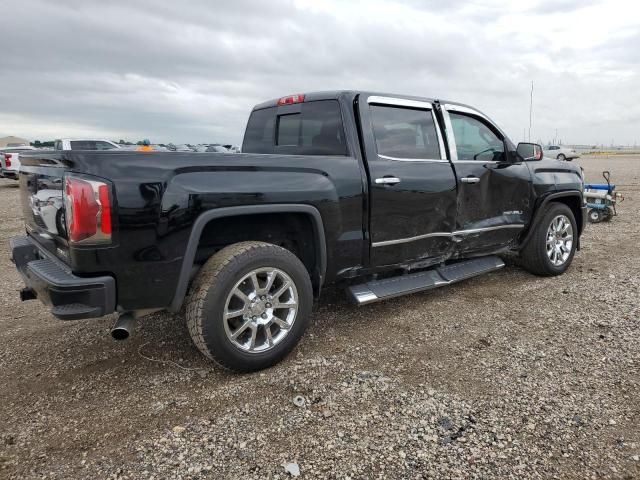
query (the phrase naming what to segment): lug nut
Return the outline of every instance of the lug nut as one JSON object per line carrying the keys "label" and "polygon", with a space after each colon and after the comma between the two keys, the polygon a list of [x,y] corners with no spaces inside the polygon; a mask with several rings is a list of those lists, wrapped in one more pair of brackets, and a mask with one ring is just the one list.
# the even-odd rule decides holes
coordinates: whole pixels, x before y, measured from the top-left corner
{"label": "lug nut", "polygon": [[267,317],[267,314],[265,313],[264,313],[260,316],[264,319],[268,318]]}
{"label": "lug nut", "polygon": [[271,308],[272,304],[271,306],[271,303],[267,303],[266,306],[267,308]]}
{"label": "lug nut", "polygon": [[254,320],[257,320],[257,317],[255,316],[253,316],[252,319],[252,320],[256,321]]}

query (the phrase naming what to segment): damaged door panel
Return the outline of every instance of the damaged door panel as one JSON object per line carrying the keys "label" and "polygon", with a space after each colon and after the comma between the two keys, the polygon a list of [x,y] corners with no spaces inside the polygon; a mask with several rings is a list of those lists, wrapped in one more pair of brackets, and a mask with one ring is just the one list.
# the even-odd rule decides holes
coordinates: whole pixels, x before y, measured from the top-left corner
{"label": "damaged door panel", "polygon": [[506,139],[496,127],[480,113],[466,107],[445,104],[442,109],[447,129],[449,146],[452,158],[452,162],[458,182],[456,229],[454,233],[454,241],[458,244],[456,248],[458,252],[471,252],[482,251],[508,245],[515,240],[527,222],[531,209],[529,204],[531,187],[530,173],[526,164],[510,155]]}

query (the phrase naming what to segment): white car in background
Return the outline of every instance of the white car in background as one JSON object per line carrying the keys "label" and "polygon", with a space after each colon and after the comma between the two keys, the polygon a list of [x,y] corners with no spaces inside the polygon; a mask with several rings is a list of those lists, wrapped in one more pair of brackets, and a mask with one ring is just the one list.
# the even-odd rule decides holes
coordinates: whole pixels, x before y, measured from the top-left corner
{"label": "white car in background", "polygon": [[543,148],[543,156],[560,160],[565,161],[563,160],[570,161],[579,158],[580,156],[575,150],[557,145],[550,145]]}
{"label": "white car in background", "polygon": [[119,145],[111,141],[102,139],[57,139],[54,144],[54,149],[59,151],[62,150],[109,150],[120,149]]}
{"label": "white car in background", "polygon": [[37,148],[26,145],[1,149],[0,150],[0,176],[3,177],[18,180],[18,174],[20,167],[20,163],[19,156],[21,152],[32,151]]}

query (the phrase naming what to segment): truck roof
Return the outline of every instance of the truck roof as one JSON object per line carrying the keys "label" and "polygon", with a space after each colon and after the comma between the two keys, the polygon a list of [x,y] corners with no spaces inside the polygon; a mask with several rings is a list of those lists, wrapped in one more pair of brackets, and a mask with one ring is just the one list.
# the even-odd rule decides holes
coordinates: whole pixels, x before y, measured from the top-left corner
{"label": "truck roof", "polygon": [[330,91],[324,91],[292,94],[262,102],[254,107],[252,111],[278,106],[280,100],[289,97],[294,97],[300,94],[304,96],[304,102],[323,100],[338,100],[342,99],[351,102],[359,95],[389,97],[400,99],[417,101],[433,103],[437,101],[441,104],[446,104],[459,106],[468,108],[480,114],[490,121],[502,134],[506,136],[505,132],[487,115],[476,107],[463,103],[442,99],[401,94],[369,91],[351,90],[332,90]]}
{"label": "truck roof", "polygon": [[[345,98],[354,98],[359,95],[374,96],[380,96],[397,98],[409,100],[431,102],[438,101],[444,103],[468,107],[477,110],[476,108],[468,105],[453,101],[428,97],[401,94],[370,91],[350,90],[333,90],[329,91],[324,91],[292,94],[295,95],[304,95],[304,102],[308,101],[327,100]],[[255,106],[252,110],[257,110],[277,106],[280,99],[285,97],[279,97],[263,102]]]}

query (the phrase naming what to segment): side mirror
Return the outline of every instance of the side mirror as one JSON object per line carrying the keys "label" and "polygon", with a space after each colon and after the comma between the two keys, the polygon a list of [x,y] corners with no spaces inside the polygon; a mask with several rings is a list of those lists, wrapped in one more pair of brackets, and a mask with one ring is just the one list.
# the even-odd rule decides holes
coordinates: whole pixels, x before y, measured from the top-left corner
{"label": "side mirror", "polygon": [[517,146],[516,150],[519,157],[520,157],[525,161],[537,161],[542,160],[543,156],[543,151],[542,146],[538,144],[521,142]]}

